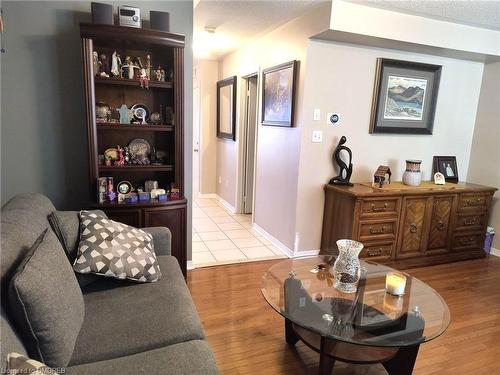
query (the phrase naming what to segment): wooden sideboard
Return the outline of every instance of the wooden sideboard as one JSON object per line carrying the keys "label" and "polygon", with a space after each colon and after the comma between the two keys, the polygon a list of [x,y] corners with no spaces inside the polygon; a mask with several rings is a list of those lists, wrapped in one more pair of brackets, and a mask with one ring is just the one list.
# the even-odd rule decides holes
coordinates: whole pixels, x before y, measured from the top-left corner
{"label": "wooden sideboard", "polygon": [[370,183],[358,183],[353,186],[325,185],[325,203],[321,249],[321,254],[338,254],[336,240],[344,238],[354,239],[365,244],[360,257],[400,268],[429,265],[467,259],[484,257],[483,246],[491,200],[496,188],[466,183],[439,185],[429,182],[424,182],[418,187],[410,187],[398,182],[394,182],[381,188],[372,187]]}

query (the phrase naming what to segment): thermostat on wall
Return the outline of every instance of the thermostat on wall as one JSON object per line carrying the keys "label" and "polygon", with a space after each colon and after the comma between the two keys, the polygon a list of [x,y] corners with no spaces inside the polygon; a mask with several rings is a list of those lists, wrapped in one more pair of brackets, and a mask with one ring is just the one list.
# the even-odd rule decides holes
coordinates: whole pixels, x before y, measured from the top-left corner
{"label": "thermostat on wall", "polygon": [[331,125],[338,125],[340,122],[340,115],[339,113],[335,113],[331,112],[333,113],[327,113],[327,123]]}

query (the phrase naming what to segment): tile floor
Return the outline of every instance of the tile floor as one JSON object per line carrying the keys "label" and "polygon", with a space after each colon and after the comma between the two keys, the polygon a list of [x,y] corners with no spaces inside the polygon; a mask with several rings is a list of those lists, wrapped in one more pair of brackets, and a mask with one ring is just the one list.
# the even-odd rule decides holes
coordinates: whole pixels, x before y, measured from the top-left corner
{"label": "tile floor", "polygon": [[232,214],[215,199],[207,198],[196,198],[193,204],[193,267],[200,267],[269,259],[286,258],[285,254],[252,228],[251,215]]}

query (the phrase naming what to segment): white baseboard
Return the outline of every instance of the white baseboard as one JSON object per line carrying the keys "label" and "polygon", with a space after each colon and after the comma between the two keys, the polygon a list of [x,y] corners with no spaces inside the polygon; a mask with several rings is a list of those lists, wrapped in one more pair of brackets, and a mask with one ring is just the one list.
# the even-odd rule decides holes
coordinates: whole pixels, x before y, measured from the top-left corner
{"label": "white baseboard", "polygon": [[500,250],[492,247],[490,251],[490,254],[495,256],[500,257]]}
{"label": "white baseboard", "polygon": [[295,251],[294,256],[294,258],[303,257],[317,256],[319,254],[320,250],[307,250],[303,251]]}
{"label": "white baseboard", "polygon": [[195,268],[191,260],[188,260],[187,263],[187,270],[193,270]]}
{"label": "white baseboard", "polygon": [[228,202],[221,197],[219,195],[215,194],[215,199],[223,206],[232,213],[236,213],[236,208]]}
{"label": "white baseboard", "polygon": [[283,252],[283,254],[289,257],[289,258],[293,258],[295,253],[280,241],[270,234],[265,230],[257,224],[253,223],[253,228],[265,238],[270,241],[273,245]]}
{"label": "white baseboard", "polygon": [[217,194],[213,193],[198,193],[198,198],[210,198],[215,199],[217,196]]}

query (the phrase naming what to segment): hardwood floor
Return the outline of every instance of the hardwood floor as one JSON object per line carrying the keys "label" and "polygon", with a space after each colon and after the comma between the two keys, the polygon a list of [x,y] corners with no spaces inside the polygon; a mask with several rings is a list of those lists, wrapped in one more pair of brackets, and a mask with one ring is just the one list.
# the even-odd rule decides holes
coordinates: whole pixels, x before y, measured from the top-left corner
{"label": "hardwood floor", "polygon": [[[194,270],[188,273],[188,284],[204,326],[208,341],[214,351],[216,360],[222,374],[316,374],[320,356],[301,343],[294,348],[289,348],[284,341],[284,319],[270,307],[261,295],[260,286],[261,277],[264,271],[279,260],[214,267]],[[452,321],[446,332],[440,337],[421,346],[414,371],[415,375],[450,374],[456,375],[473,374],[500,374],[500,258],[492,256],[488,258],[422,268],[404,270],[426,282],[440,293],[450,308]],[[337,363],[333,373],[337,375],[364,375],[387,374],[380,365],[360,366]]]}

